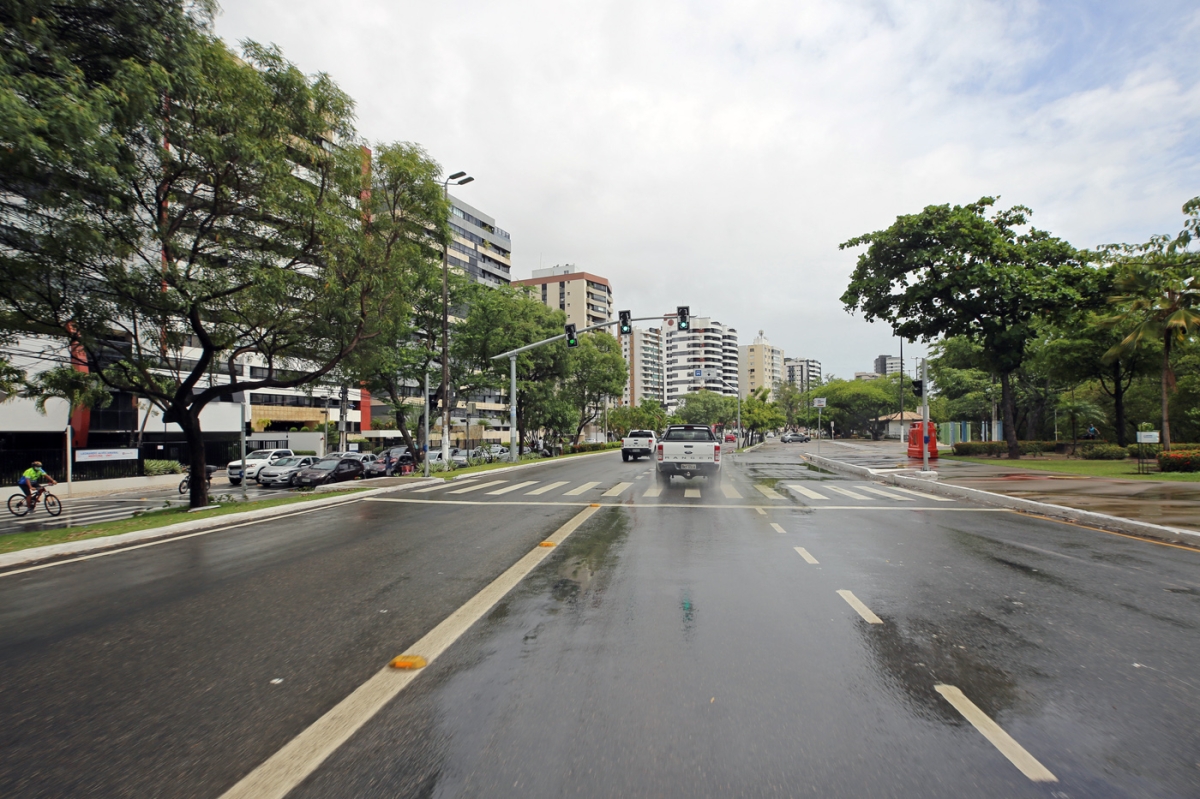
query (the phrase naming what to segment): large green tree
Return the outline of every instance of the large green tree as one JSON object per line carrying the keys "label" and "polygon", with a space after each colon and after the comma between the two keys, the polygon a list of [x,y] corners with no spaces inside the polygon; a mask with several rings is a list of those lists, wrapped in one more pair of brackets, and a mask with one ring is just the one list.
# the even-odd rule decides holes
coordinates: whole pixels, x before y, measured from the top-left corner
{"label": "large green tree", "polygon": [[990,212],[995,198],[986,197],[965,206],[928,206],[919,213],[901,216],[888,228],[851,239],[840,246],[844,249],[865,246],[842,300],[849,312],[861,311],[867,320],[884,320],[903,338],[930,341],[943,336],[963,336],[979,344],[985,364],[1001,382],[1004,431],[1010,458],[1020,458],[1016,426],[1013,375],[1025,359],[1027,345],[1039,321],[1059,317],[1096,295],[1087,288],[1092,275],[1083,256],[1066,242],[1027,225],[1029,209],[1021,206]]}
{"label": "large green tree", "polygon": [[621,346],[615,337],[603,330],[580,336],[578,346],[569,350],[567,369],[561,384],[562,397],[573,409],[575,416],[574,443],[578,443],[585,426],[597,417],[607,399],[622,394],[628,380],[628,367],[621,353]]}

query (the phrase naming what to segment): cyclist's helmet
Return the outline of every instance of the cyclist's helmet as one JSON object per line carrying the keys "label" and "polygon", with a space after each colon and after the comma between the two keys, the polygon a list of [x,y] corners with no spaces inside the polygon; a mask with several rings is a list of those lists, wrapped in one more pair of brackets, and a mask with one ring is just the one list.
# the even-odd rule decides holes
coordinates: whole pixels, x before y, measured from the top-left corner
{"label": "cyclist's helmet", "polygon": [[33,463],[32,461],[32,466],[36,467],[40,467],[43,465],[41,461],[34,461]]}

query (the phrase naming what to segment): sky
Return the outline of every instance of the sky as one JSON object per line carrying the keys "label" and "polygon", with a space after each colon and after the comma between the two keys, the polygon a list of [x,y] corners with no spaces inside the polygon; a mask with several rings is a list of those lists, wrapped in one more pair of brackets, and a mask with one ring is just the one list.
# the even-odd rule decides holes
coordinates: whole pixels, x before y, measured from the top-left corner
{"label": "sky", "polygon": [[[837,245],[929,205],[968,203],[986,195],[1034,209],[1033,224],[1082,247],[1137,241],[1182,228],[1181,205],[1200,193],[1200,7],[1192,0],[1093,1],[1081,0],[825,0],[817,2],[674,0],[534,0],[529,2],[369,0],[226,0],[215,30],[232,45],[246,39],[275,44],[306,73],[326,72],[357,101],[358,132],[369,142],[416,141],[449,172],[466,171],[476,179],[457,194],[513,235],[513,278],[529,277],[533,269],[566,263],[610,279],[617,307],[641,316],[672,312],[678,304],[737,328],[745,345],[761,331],[790,357],[817,358],[827,373],[849,377],[899,348],[888,327],[849,314],[840,301],[858,255]],[[905,347],[906,359],[925,350],[920,343]]]}

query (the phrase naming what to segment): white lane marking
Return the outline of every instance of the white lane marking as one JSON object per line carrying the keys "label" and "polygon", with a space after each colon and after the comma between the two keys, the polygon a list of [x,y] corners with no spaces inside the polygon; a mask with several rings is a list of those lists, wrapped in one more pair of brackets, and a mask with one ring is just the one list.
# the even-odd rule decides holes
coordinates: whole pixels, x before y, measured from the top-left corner
{"label": "white lane marking", "polygon": [[853,491],[835,486],[829,485],[825,487],[829,490],[836,492],[853,499],[864,500],[870,500],[871,498]]}
{"label": "white lane marking", "polygon": [[535,484],[539,481],[526,481],[488,492],[486,493],[490,496],[495,495],[501,495],[527,487]]}
{"label": "white lane marking", "polygon": [[928,493],[915,491],[895,486],[889,486],[889,490],[911,495],[938,502],[954,502],[955,499],[936,496]]}
{"label": "white lane marking", "polygon": [[701,494],[700,490],[696,488],[686,488],[684,494],[685,498],[700,498]]}
{"label": "white lane marking", "polygon": [[495,480],[487,482],[471,485],[464,488],[457,489],[447,493],[454,494],[463,494],[506,483],[506,480]]}
{"label": "white lane marking", "polygon": [[[387,665],[225,793],[223,799],[282,799],[391,700],[419,676],[426,669],[402,670]],[[539,564],[554,551],[554,547],[537,546],[423,637],[402,653],[422,656],[429,665],[463,634]],[[560,544],[596,511],[598,507],[587,507],[545,540]]]}
{"label": "white lane marking", "polygon": [[650,498],[659,497],[662,491],[662,488],[658,486],[655,486],[648,489],[643,495],[645,497]]}
{"label": "white lane marking", "polygon": [[777,523],[772,522],[771,527],[778,533],[783,534],[787,532]]}
{"label": "white lane marking", "polygon": [[883,624],[882,620],[877,616],[849,590],[838,590],[837,592],[863,619],[872,624]]}
{"label": "white lane marking", "polygon": [[[918,514],[943,512],[950,513],[1002,513],[1015,514],[1020,512],[1006,508],[993,508],[965,507],[941,508],[895,505],[861,505],[845,506],[815,505],[805,509],[815,511],[904,511]],[[438,500],[434,499],[365,497],[356,501],[377,502],[394,502],[418,504],[477,505],[502,505],[533,507],[552,506],[579,507],[587,500],[564,501],[476,500],[456,499]],[[708,504],[703,508],[713,510],[738,510],[753,509],[765,516],[765,507],[744,504]],[[636,504],[629,507],[652,508],[695,508],[695,503],[667,503]]]}
{"label": "white lane marking", "polygon": [[532,496],[544,494],[554,489],[568,484],[568,481],[561,481],[557,482],[554,482],[534,490],[527,492],[525,496]]}
{"label": "white lane marking", "polygon": [[766,510],[762,507],[755,507],[756,511],[761,515],[766,515]]}
{"label": "white lane marking", "polygon": [[577,496],[582,494],[600,484],[597,482],[587,482],[569,491],[565,492],[564,496]]}
{"label": "white lane marking", "polygon": [[955,686],[944,684],[936,684],[935,688],[943,697],[1029,779],[1039,782],[1058,782],[1057,778],[1044,766],[980,709]]}
{"label": "white lane marking", "polygon": [[415,489],[412,493],[428,493],[456,485],[461,485],[461,482],[455,482],[447,481],[441,484],[419,489]]}
{"label": "white lane marking", "polygon": [[754,488],[758,490],[762,494],[769,499],[776,500],[784,500],[785,498],[772,489],[758,484],[754,484]]}
{"label": "white lane marking", "polygon": [[619,496],[632,485],[632,483],[626,482],[621,482],[602,494],[601,497],[615,497]]}
{"label": "white lane marking", "polygon": [[85,524],[105,520],[109,520],[132,517],[134,512],[146,508],[131,508],[124,510],[95,511],[86,513],[73,513],[70,510],[59,516],[51,516],[47,513],[34,511],[35,515],[28,516],[17,519],[14,523],[19,525],[38,524]]}
{"label": "white lane marking", "polygon": [[801,494],[806,497],[811,499],[826,500],[829,498],[815,491],[803,486],[795,484],[787,484],[786,487]]}
{"label": "white lane marking", "polygon": [[803,547],[794,547],[794,549],[807,563],[815,565],[819,562]]}
{"label": "white lane marking", "polygon": [[866,491],[890,499],[900,501],[914,501],[916,500],[883,490],[869,486],[859,486],[860,490]]}
{"label": "white lane marking", "polygon": [[731,499],[738,499],[742,498],[742,494],[739,493],[735,487],[724,482],[721,487],[726,498]]}

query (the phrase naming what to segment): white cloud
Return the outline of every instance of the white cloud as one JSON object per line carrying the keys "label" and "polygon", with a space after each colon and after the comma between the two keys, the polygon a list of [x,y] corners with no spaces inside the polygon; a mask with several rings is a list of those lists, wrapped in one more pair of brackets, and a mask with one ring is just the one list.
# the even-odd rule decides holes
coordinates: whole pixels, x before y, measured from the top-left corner
{"label": "white cloud", "polygon": [[512,233],[517,277],[542,264],[569,262],[612,279],[619,306],[650,314],[685,304],[737,327],[747,341],[761,328],[790,354],[815,357],[842,376],[867,368],[875,355],[896,350],[887,330],[846,315],[838,301],[855,258],[836,244],[929,204],[970,201],[989,194],[1033,207],[1035,223],[1084,247],[1178,229],[1180,203],[1200,192],[1195,130],[1200,111],[1196,50],[1188,42],[1200,16],[1175,0],[1143,5],[1136,25],[1109,21],[1086,6],[974,0],[819,2],[441,2],[242,0],[229,3],[216,28],[224,37],[275,42],[306,71],[328,71],[359,102],[360,130],[370,140],[418,140],[450,170],[466,169],[478,179],[461,193]]}

